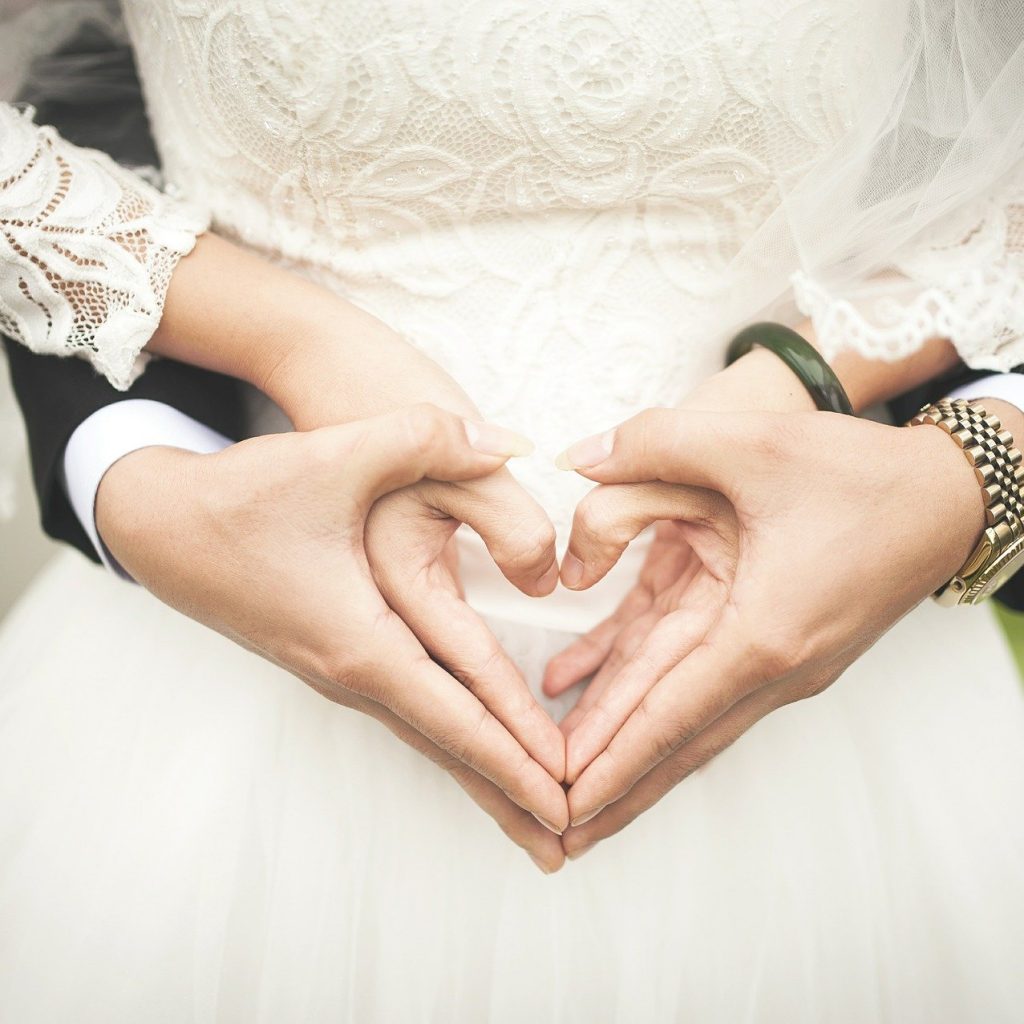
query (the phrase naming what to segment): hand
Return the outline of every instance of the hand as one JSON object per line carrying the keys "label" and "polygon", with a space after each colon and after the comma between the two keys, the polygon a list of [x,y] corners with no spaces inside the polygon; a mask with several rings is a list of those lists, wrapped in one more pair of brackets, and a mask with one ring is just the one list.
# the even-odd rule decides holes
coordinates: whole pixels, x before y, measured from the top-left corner
{"label": "hand", "polygon": [[[565,828],[568,813],[563,789],[476,696],[434,662],[397,615],[385,604],[372,580],[363,547],[364,524],[375,499],[428,477],[461,482],[494,473],[523,440],[486,423],[472,425],[476,447],[469,445],[464,420],[435,408],[418,406],[372,420],[309,432],[260,437],[205,457],[168,448],[146,448],[121,459],[105,475],[97,496],[97,525],[113,555],[140,582],[168,604],[287,669],[332,700],[374,716],[407,742],[440,763],[546,871],[562,866],[559,839],[530,814]],[[515,680],[504,680],[511,690],[502,697],[511,705]]]}
{"label": "hand", "polygon": [[[655,624],[670,611],[686,610],[687,630],[700,635],[705,628],[708,611],[718,605],[715,592],[722,584],[708,573],[686,537],[700,528],[689,524],[665,521],[657,524],[655,535],[637,582],[612,615],[550,660],[546,670],[543,687],[549,697],[557,696],[586,678],[592,676],[577,703],[560,724],[567,737],[639,648]],[[811,412],[816,406],[799,380],[779,358],[767,350],[757,348],[704,382],[681,403],[683,409],[709,411]],[[616,506],[631,501],[636,489],[620,488],[614,496],[605,492],[581,503],[577,516],[590,519],[592,532],[601,532],[601,524],[592,522],[596,513],[621,522],[628,510]],[[562,578],[570,588],[578,583],[583,568],[570,548],[562,568]],[[581,766],[571,766],[571,778],[575,778]]]}
{"label": "hand", "polygon": [[[452,484],[428,480],[383,497],[374,506],[367,522],[365,538],[368,561],[382,595],[434,658],[471,691],[541,765],[559,782],[564,778],[564,738],[552,719],[536,702],[520,672],[478,614],[464,601],[452,541],[455,530],[465,522],[482,537],[493,559],[509,580],[526,593],[537,596],[549,594],[559,582],[554,531],[546,514],[503,469],[485,477]],[[542,822],[559,835],[566,825],[547,819]]]}
{"label": "hand", "polygon": [[983,527],[983,507],[972,469],[947,436],[929,427],[906,429],[825,413],[744,414],[649,410],[605,435],[578,443],[565,454],[581,474],[601,484],[578,509],[569,550],[583,565],[576,589],[585,589],[603,576],[637,532],[653,521],[671,521],[694,556],[675,554],[681,575],[664,590],[665,613],[638,645],[633,657],[607,682],[568,736],[567,765],[571,827],[562,840],[570,857],[620,829],[771,710],[821,691],[895,622],[954,573],[963,562]]}

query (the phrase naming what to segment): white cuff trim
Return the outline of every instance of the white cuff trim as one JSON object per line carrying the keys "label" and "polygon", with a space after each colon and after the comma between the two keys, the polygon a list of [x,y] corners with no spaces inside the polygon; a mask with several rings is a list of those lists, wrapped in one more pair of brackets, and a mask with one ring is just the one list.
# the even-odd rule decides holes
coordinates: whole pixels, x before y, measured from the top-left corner
{"label": "white cuff trim", "polygon": [[149,446],[170,446],[200,453],[213,453],[231,445],[229,439],[170,406],[151,400],[134,399],[116,402],[97,411],[79,425],[68,442],[63,461],[65,487],[72,507],[103,563],[123,579],[132,579],[112,556],[100,538],[95,521],[95,500],[103,476],[114,463],[127,454]]}

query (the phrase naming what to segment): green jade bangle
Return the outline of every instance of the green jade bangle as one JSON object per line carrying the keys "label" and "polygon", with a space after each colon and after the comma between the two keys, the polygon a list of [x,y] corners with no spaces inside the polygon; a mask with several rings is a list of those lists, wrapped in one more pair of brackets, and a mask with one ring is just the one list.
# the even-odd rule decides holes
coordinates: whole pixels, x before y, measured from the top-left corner
{"label": "green jade bangle", "polygon": [[749,326],[734,337],[727,350],[726,365],[730,365],[749,352],[757,345],[771,351],[789,367],[810,394],[819,410],[854,416],[852,404],[836,374],[809,342],[793,330],[781,324],[765,322]]}

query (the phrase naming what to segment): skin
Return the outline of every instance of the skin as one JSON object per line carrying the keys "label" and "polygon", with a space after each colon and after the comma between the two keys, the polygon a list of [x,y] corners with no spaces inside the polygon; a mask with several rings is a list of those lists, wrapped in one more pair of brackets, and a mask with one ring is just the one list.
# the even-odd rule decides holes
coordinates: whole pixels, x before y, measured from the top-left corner
{"label": "skin", "polygon": [[[464,481],[490,474],[521,446],[521,437],[484,423],[471,427],[476,447],[470,446],[463,420],[434,406],[418,405],[355,424],[256,438],[208,456],[155,446],[125,456],[104,476],[97,504],[97,524],[114,557],[162,601],[287,670],[332,701],[374,717],[449,773],[545,871],[557,870],[564,860],[557,835],[537,818],[566,826],[565,792],[549,771],[522,746],[542,747],[545,723],[561,739],[551,719],[531,720],[535,705],[524,687],[499,694],[460,682],[433,660],[400,616],[381,597],[367,558],[364,537],[371,508],[384,495],[412,490],[421,479]],[[167,530],[167,522],[187,523],[186,529]]]}
{"label": "skin", "polygon": [[[594,461],[595,441],[570,448],[570,465],[600,485],[580,506],[560,581],[583,590],[602,576],[637,532],[657,521],[657,536],[637,585],[613,616],[552,661],[544,681],[551,695],[594,676],[559,732],[534,702],[516,668],[463,598],[450,538],[463,521],[479,531],[505,575],[527,594],[549,594],[559,577],[548,518],[501,467],[456,479],[426,479],[382,493],[365,510],[358,553],[355,520],[348,521],[347,561],[332,576],[360,579],[353,634],[317,618],[319,608],[340,608],[347,596],[323,580],[326,554],[341,525],[313,479],[333,467],[335,487],[349,478],[298,438],[261,439],[214,457],[151,448],[126,457],[107,473],[96,501],[101,532],[117,558],[164,600],[289,669],[326,695],[372,715],[448,770],[546,872],[620,829],[771,709],[820,691],[880,635],[958,567],[980,530],[979,491],[961,455],[936,430],[903,431],[816,413],[796,377],[772,354],[757,350],[697,388],[677,410],[652,410],[616,430],[612,454]],[[213,235],[205,235],[174,273],[153,351],[245,379],[268,394],[307,435],[428,399],[474,422],[480,414],[454,381],[383,323],[337,296]],[[937,339],[901,363],[876,363],[844,353],[833,364],[858,409],[930,379],[957,362],[952,346]],[[817,556],[835,565],[841,586],[822,596],[807,578],[803,604],[784,603],[758,583],[775,563],[806,574]],[[870,573],[870,544],[900,547],[904,585],[886,591]],[[288,493],[319,493],[299,513],[308,533],[298,541],[285,491],[267,503],[278,464],[290,465]],[[411,691],[386,688],[426,667],[438,701],[429,719]],[[471,734],[442,728],[468,699],[485,726]],[[187,522],[196,551],[166,544],[167,517]],[[990,403],[1015,436],[1024,436],[1024,417],[1011,407]],[[926,521],[906,515],[924,492],[933,498]],[[858,550],[857,565],[838,565],[835,550]],[[378,646],[381,621],[403,642]],[[270,577],[286,581],[273,595],[261,583]],[[808,550],[807,562],[792,566],[791,551]],[[857,593],[838,608],[820,602]],[[824,626],[821,607],[830,607],[835,623]],[[878,483],[865,498],[864,474]]]}
{"label": "skin", "polygon": [[[753,354],[698,389],[679,410],[651,410],[614,430],[610,456],[603,457],[608,440],[587,439],[567,452],[569,465],[600,484],[578,507],[562,578],[571,589],[586,589],[602,577],[637,533],[652,522],[659,525],[637,584],[613,615],[550,662],[544,688],[552,696],[593,675],[565,721],[571,826],[562,839],[568,857],[576,858],[621,829],[773,709],[821,692],[898,620],[959,569],[985,525],[980,491],[968,463],[947,437],[933,428],[902,429],[818,412],[788,370],[769,353]],[[860,382],[848,388],[859,405],[884,387],[865,365]],[[1010,405],[985,402],[1017,436],[1024,436],[1024,417]]]}

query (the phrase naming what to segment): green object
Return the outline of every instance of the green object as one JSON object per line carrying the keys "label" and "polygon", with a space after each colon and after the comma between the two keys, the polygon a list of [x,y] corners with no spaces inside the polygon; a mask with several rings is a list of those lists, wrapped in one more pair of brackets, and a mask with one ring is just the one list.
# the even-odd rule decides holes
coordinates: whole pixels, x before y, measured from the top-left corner
{"label": "green object", "polygon": [[1015,612],[1000,606],[997,602],[993,603],[997,617],[1005,632],[1020,673],[1022,685],[1024,683],[1024,613]]}
{"label": "green object", "polygon": [[772,351],[793,371],[810,394],[819,410],[854,415],[852,405],[838,377],[817,351],[795,331],[781,324],[766,322],[748,326],[733,338],[727,350],[726,365],[730,365],[757,345]]}

